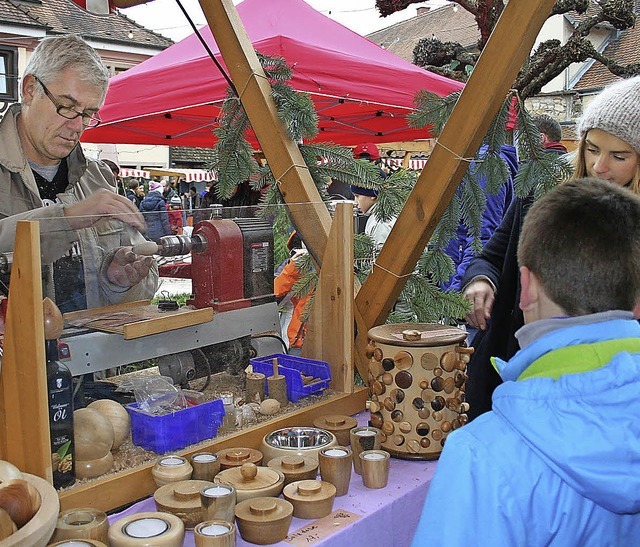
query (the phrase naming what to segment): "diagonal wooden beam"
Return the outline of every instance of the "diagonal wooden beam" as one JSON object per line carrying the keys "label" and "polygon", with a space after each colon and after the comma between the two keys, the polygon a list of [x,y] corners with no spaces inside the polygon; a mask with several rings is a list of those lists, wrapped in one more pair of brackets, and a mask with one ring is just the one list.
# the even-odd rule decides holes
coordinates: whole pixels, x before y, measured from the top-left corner
{"label": "diagonal wooden beam", "polygon": [[556,0],[511,0],[506,6],[427,163],[394,226],[370,274],[356,296],[356,307],[366,328],[359,328],[356,344],[357,352],[362,356],[367,341],[366,334],[369,328],[383,323],[405,284],[407,275],[411,273],[446,208],[454,195],[468,165],[462,158],[473,157],[480,145],[519,70],[530,53],[540,30],[550,13]]}

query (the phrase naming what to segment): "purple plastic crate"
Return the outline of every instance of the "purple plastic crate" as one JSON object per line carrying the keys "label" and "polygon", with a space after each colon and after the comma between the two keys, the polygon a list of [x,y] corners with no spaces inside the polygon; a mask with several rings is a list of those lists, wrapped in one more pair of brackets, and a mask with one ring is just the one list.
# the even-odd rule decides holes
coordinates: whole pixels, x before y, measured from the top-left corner
{"label": "purple plastic crate", "polygon": [[203,403],[169,414],[158,416],[149,415],[139,410],[138,402],[125,406],[131,417],[132,435],[132,442],[136,445],[160,454],[175,451],[185,447],[216,436],[218,426],[220,426],[225,413],[223,404],[220,399]]}
{"label": "purple plastic crate", "polygon": [[[272,354],[272,355],[250,359],[254,372],[263,373],[266,377],[273,376],[273,359],[278,358],[279,371],[286,379],[288,400],[296,403],[300,398],[322,391],[328,387],[331,380],[330,365],[326,362],[284,354]],[[300,372],[321,379],[311,384],[304,386]],[[265,381],[265,393],[269,392]]]}

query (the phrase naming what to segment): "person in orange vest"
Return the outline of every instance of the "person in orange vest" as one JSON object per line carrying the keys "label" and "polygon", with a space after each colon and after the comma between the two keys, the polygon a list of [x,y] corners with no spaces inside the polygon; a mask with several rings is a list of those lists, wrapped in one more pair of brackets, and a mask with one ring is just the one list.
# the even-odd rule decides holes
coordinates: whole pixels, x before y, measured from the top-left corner
{"label": "person in orange vest", "polygon": [[280,273],[274,279],[274,293],[279,303],[289,296],[293,309],[291,313],[291,318],[286,328],[290,354],[299,355],[302,347],[306,330],[306,322],[303,318],[306,307],[312,293],[302,296],[298,296],[293,293],[292,289],[301,277],[301,273],[297,263],[308,252],[302,240],[295,230],[290,235],[287,245],[291,256]]}

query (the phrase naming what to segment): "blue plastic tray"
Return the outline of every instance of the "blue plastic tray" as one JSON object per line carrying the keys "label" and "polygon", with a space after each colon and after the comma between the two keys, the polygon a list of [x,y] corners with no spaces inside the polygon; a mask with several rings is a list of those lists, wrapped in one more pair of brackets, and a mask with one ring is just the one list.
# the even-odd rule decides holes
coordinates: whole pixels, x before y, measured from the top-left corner
{"label": "blue plastic tray", "polygon": [[131,417],[132,433],[132,442],[136,445],[160,454],[175,451],[185,447],[216,436],[218,426],[220,426],[225,413],[223,404],[221,400],[213,400],[169,414],[158,416],[149,415],[139,410],[138,402],[125,406]]}
{"label": "blue plastic tray", "polygon": [[[287,387],[287,396],[290,401],[296,402],[302,397],[321,392],[327,388],[331,380],[330,365],[326,362],[283,354],[272,354],[272,355],[250,359],[254,372],[263,373],[266,377],[273,376],[273,359],[277,357],[279,366],[279,373],[285,376]],[[302,380],[301,372],[306,375],[310,375],[321,380],[305,386]],[[265,393],[269,392],[265,381]]]}

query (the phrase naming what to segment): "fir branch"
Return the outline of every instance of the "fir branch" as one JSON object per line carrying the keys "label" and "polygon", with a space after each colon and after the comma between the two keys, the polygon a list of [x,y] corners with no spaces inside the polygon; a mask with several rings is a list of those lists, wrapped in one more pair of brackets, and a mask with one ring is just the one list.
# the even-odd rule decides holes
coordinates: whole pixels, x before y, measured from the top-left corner
{"label": "fir branch", "polygon": [[450,116],[461,93],[460,91],[451,94],[443,98],[429,91],[421,90],[415,94],[414,102],[416,106],[415,111],[407,116],[409,126],[420,129],[430,125],[432,135],[440,135],[445,124]]}
{"label": "fir branch", "polygon": [[[487,200],[485,193],[477,177],[466,177],[464,178],[459,190],[461,205],[461,222],[466,226],[468,234],[475,239],[473,243],[476,251],[481,250],[482,246],[479,239],[481,234],[483,214],[486,208]],[[503,165],[502,161],[498,162]]]}

